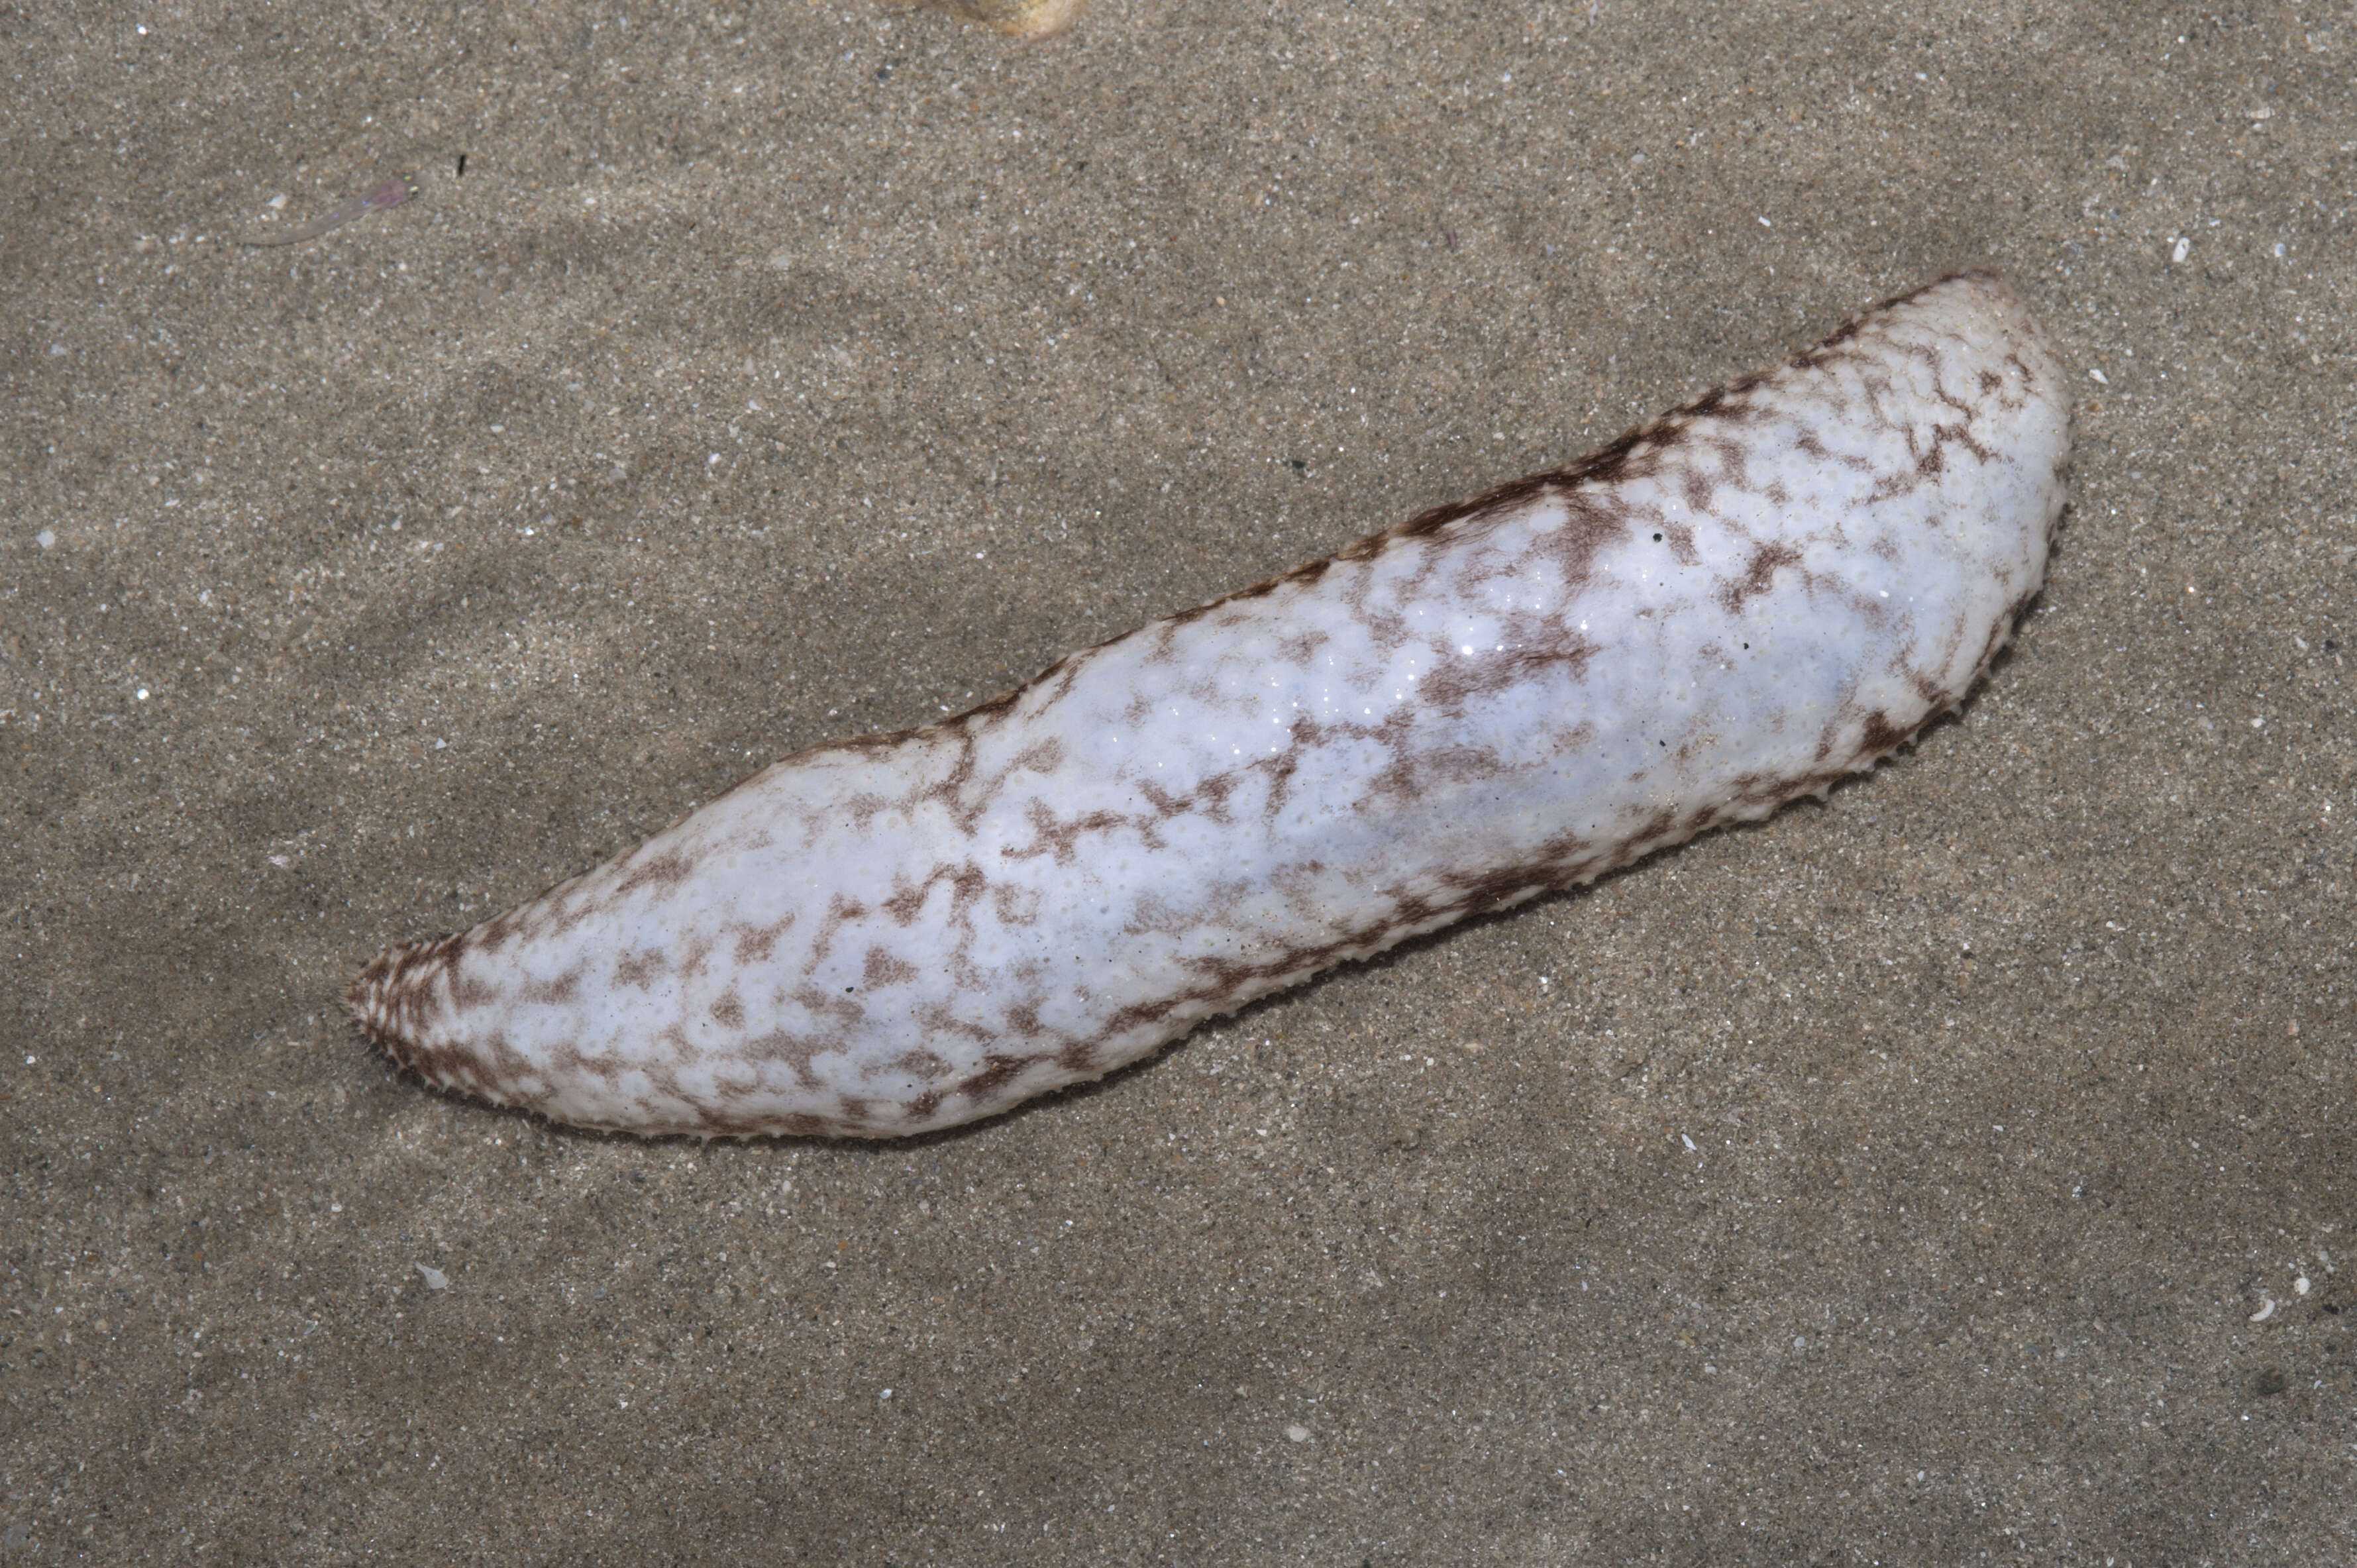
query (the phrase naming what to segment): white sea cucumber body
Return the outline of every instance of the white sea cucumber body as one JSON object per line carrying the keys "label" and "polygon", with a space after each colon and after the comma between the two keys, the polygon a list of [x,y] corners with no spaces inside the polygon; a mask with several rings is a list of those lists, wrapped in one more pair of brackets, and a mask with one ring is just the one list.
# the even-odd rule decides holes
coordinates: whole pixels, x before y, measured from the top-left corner
{"label": "white sea cucumber body", "polygon": [[962,1123],[1135,1060],[1202,1020],[1456,919],[1579,883],[1718,824],[1754,818],[1871,765],[1967,694],[2038,588],[2065,495],[2067,380],[2020,303],[1991,275],[1961,274],[1873,310],[1790,362],[1705,396],[1577,464],[1427,514],[1313,565],[1069,657],[1016,693],[926,729],[825,745],[775,764],[629,853],[466,933],[387,949],[353,983],[352,1011],[402,1060],[437,1083],[578,1124],[645,1133],[899,1135]]}

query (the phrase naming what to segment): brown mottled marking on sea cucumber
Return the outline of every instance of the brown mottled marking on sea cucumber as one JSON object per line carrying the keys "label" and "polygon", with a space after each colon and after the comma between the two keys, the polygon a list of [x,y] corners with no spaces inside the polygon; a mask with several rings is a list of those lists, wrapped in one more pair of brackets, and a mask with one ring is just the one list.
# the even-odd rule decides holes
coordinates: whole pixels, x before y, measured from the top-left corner
{"label": "brown mottled marking on sea cucumber", "polygon": [[888,1064],[892,1069],[908,1074],[924,1082],[934,1082],[946,1076],[953,1068],[949,1059],[928,1048],[917,1047],[902,1053]]}
{"label": "brown mottled marking on sea cucumber", "polygon": [[845,1026],[856,1024],[864,1015],[865,1008],[842,993],[806,984],[797,987],[789,993],[790,999],[805,1012],[821,1020],[828,1020]]}
{"label": "brown mottled marking on sea cucumber", "polygon": [[577,966],[561,974],[545,980],[528,979],[519,983],[518,995],[526,1003],[541,1005],[562,1005],[575,1002],[579,994],[584,968]]}
{"label": "brown mottled marking on sea cucumber", "polygon": [[1770,590],[1778,568],[1799,564],[1802,559],[1798,551],[1784,543],[1770,542],[1754,546],[1741,577],[1724,584],[1714,596],[1730,616],[1740,616],[1747,601]]}
{"label": "brown mottled marking on sea cucumber", "polygon": [[985,1053],[982,1069],[951,1087],[949,1091],[971,1099],[983,1099],[992,1091],[1011,1082],[1037,1064],[1036,1058],[1026,1056],[1012,1056],[997,1053]]}
{"label": "brown mottled marking on sea cucumber", "polygon": [[617,960],[614,970],[615,982],[619,985],[647,988],[670,969],[670,959],[666,950],[650,948],[623,952]]}
{"label": "brown mottled marking on sea cucumber", "polygon": [[468,946],[476,951],[484,954],[494,954],[501,950],[524,923],[522,910],[511,910],[485,922],[469,934]]}
{"label": "brown mottled marking on sea cucumber", "polygon": [[1681,484],[1683,498],[1689,508],[1697,512],[1707,511],[1717,487],[1714,478],[1697,467],[1686,470]]}
{"label": "brown mottled marking on sea cucumber", "polygon": [[1267,781],[1260,815],[1264,822],[1274,823],[1291,802],[1293,779],[1299,768],[1303,752],[1316,745],[1323,732],[1314,720],[1296,718],[1289,727],[1286,750],[1254,759],[1250,768]]}
{"label": "brown mottled marking on sea cucumber", "polygon": [[992,916],[1003,925],[1009,927],[1026,927],[1038,923],[1044,897],[1040,890],[999,886],[991,889],[989,895]]}
{"label": "brown mottled marking on sea cucumber", "polygon": [[946,1003],[931,1003],[919,1012],[915,1017],[924,1034],[938,1044],[962,1038],[975,1044],[988,1044],[999,1038],[998,1031],[981,1023],[962,1017]]}
{"label": "brown mottled marking on sea cucumber", "polygon": [[1129,823],[1128,815],[1110,811],[1097,811],[1070,821],[1057,821],[1051,805],[1037,799],[1025,804],[1026,822],[1034,835],[1030,843],[1022,844],[1010,843],[1002,847],[1003,858],[1023,859],[1049,854],[1060,865],[1077,865],[1080,844],[1085,836],[1112,832]]}
{"label": "brown mottled marking on sea cucumber", "polygon": [[1042,773],[1052,773],[1064,764],[1064,746],[1060,741],[1050,739],[1030,746],[1015,758],[1012,768]]}
{"label": "brown mottled marking on sea cucumber", "polygon": [[816,1088],[821,1082],[811,1066],[819,1053],[826,1047],[821,1038],[772,1028],[748,1041],[743,1053],[747,1060],[776,1062],[788,1067],[805,1088]]}
{"label": "brown mottled marking on sea cucumber", "polygon": [[828,897],[825,918],[812,943],[804,972],[808,972],[830,957],[834,935],[845,926],[857,922],[868,912],[866,904],[835,892]]}
{"label": "brown mottled marking on sea cucumber", "polygon": [[930,867],[922,879],[908,884],[882,901],[880,908],[901,928],[913,925],[929,901],[935,883],[946,883],[951,889],[952,911],[961,910],[984,896],[988,879],[979,867],[968,863],[955,865],[937,864]]}
{"label": "brown mottled marking on sea cucumber", "polygon": [[455,1010],[479,1007],[498,998],[500,989],[473,965],[453,965],[447,988],[450,1004]]}
{"label": "brown mottled marking on sea cucumber", "polygon": [[1878,711],[1867,715],[1861,725],[1857,750],[1867,754],[1878,755],[1894,749],[1907,741],[1913,732],[1911,728],[1903,728],[1894,724],[1887,714]]}
{"label": "brown mottled marking on sea cucumber", "polygon": [[917,979],[920,972],[916,966],[897,957],[880,945],[869,948],[863,965],[861,985],[872,991]]}
{"label": "brown mottled marking on sea cucumber", "polygon": [[675,972],[683,978],[695,978],[706,972],[706,962],[717,942],[713,933],[697,932],[682,936],[674,962]]}
{"label": "brown mottled marking on sea cucumber", "polygon": [[773,954],[778,940],[794,923],[795,917],[790,914],[773,922],[745,927],[737,931],[731,955],[733,961],[741,967],[765,962]]}
{"label": "brown mottled marking on sea cucumber", "polygon": [[1602,650],[1602,645],[1554,621],[1534,621],[1518,617],[1511,625],[1511,645],[1501,650],[1480,651],[1470,657],[1443,660],[1424,683],[1424,697],[1444,712],[1459,713],[1470,698],[1493,694],[1542,673],[1561,675],[1575,682],[1584,681],[1588,661]]}
{"label": "brown mottled marking on sea cucumber", "polygon": [[631,867],[612,890],[609,899],[618,901],[642,887],[651,886],[674,887],[694,875],[701,859],[677,847],[646,855]]}

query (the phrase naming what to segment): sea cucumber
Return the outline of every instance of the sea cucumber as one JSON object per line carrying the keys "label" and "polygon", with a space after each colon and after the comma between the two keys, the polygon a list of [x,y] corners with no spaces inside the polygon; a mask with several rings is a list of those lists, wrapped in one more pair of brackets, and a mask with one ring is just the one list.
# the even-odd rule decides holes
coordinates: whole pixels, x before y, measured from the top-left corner
{"label": "sea cucumber", "polygon": [[241,236],[237,242],[245,246],[266,247],[289,245],[307,242],[371,211],[396,207],[418,194],[418,188],[410,177],[395,176],[378,181],[366,191],[314,220],[282,232]]}
{"label": "sea cucumber", "polygon": [[1713,391],[1577,462],[1427,512],[1320,561],[1065,658],[1020,689],[923,729],[828,742],[768,768],[630,852],[467,932],[388,948],[357,975],[347,1004],[370,1034],[433,1083],[585,1126],[651,1133],[896,1136],[960,1124],[1133,1062],[1208,1018],[1459,919],[1582,883],[1716,826],[1755,819],[1872,766],[1967,695],[2040,586],[2066,494],[2068,382],[2021,302],[1990,274],[1951,275],[1871,310],[1791,360]]}

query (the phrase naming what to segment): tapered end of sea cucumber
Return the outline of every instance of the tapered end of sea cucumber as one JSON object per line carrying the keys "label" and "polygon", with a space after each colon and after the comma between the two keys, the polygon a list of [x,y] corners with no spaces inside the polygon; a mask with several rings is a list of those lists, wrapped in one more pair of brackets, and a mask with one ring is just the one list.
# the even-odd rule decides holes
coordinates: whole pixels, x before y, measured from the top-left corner
{"label": "tapered end of sea cucumber", "polygon": [[403,1065],[436,1082],[447,1082],[445,1065],[434,1059],[437,1053],[426,1046],[433,1022],[447,1008],[449,971],[464,939],[451,934],[404,943],[383,950],[357,974],[345,992],[345,1007],[367,1035]]}

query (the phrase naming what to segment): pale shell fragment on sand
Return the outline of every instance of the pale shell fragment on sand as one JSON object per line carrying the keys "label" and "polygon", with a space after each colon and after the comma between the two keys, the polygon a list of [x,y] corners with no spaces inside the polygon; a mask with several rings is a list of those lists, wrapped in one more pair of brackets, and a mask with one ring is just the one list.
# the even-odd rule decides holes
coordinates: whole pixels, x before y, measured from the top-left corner
{"label": "pale shell fragment on sand", "polygon": [[1018,38],[1043,38],[1068,28],[1086,7],[1091,0],[938,0],[942,7]]}

